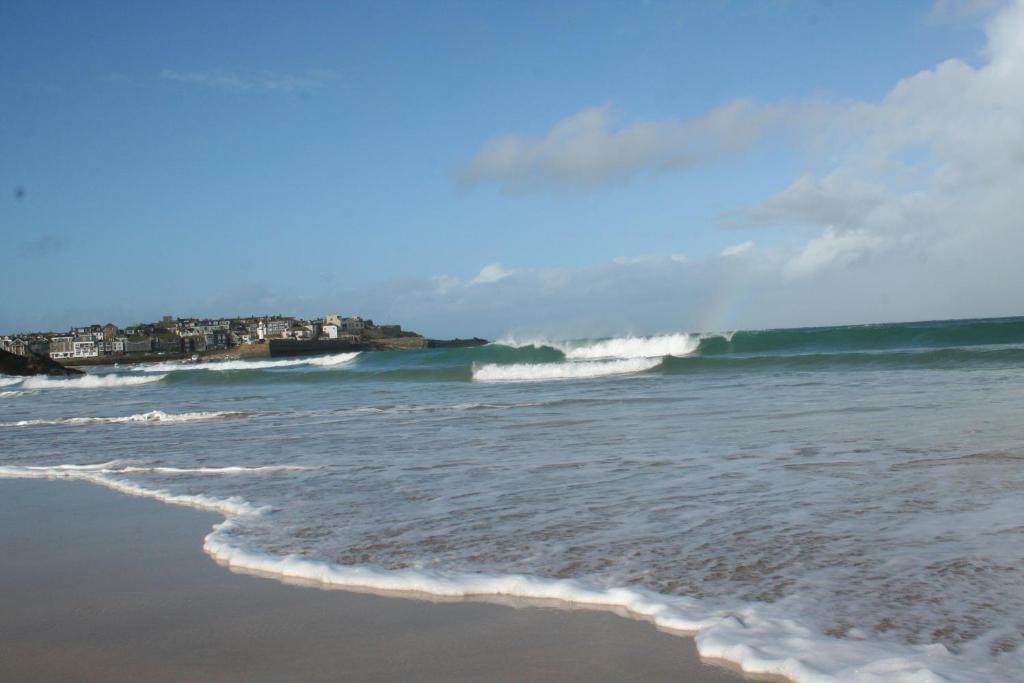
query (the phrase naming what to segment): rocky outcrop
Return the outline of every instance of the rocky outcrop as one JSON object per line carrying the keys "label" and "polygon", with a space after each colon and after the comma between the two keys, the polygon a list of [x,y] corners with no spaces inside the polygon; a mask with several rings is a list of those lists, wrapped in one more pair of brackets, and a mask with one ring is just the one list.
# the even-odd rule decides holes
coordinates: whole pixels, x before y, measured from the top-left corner
{"label": "rocky outcrop", "polygon": [[48,357],[33,353],[27,357],[0,350],[0,373],[9,375],[24,376],[40,375],[61,376],[79,375],[83,374],[80,370],[66,367]]}
{"label": "rocky outcrop", "polygon": [[370,341],[370,348],[373,350],[413,350],[426,348],[428,344],[427,340],[420,336],[407,335],[400,337],[382,338]]}
{"label": "rocky outcrop", "polygon": [[428,340],[427,345],[430,348],[459,348],[480,346],[488,344],[488,340],[474,337],[469,339],[432,340]]}

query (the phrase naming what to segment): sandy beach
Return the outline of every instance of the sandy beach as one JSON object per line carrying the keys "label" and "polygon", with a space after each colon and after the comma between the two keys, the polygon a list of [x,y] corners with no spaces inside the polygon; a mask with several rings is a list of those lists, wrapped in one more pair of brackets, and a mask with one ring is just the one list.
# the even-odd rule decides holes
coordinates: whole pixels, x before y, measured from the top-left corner
{"label": "sandy beach", "polygon": [[649,624],[598,611],[506,606],[476,602],[443,603],[286,585],[270,579],[235,574],[215,564],[201,552],[201,540],[218,516],[122,495],[86,483],[0,480],[0,680],[21,681],[328,681],[667,681],[695,683],[738,683],[747,679],[727,669],[701,661],[691,639],[660,632]]}

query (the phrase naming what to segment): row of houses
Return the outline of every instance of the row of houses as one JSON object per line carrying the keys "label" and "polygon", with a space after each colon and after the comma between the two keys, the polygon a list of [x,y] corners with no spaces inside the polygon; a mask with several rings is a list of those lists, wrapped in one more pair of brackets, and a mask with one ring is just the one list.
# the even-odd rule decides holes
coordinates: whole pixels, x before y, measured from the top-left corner
{"label": "row of houses", "polygon": [[321,318],[309,320],[279,315],[215,319],[177,318],[166,316],[156,323],[142,323],[122,329],[113,324],[74,327],[66,333],[40,333],[0,337],[0,348],[21,355],[38,354],[61,360],[132,354],[191,353],[229,348],[234,346],[263,343],[270,339],[334,339],[355,341],[403,335],[400,325],[375,325],[373,321],[356,316],[346,317],[331,312]]}

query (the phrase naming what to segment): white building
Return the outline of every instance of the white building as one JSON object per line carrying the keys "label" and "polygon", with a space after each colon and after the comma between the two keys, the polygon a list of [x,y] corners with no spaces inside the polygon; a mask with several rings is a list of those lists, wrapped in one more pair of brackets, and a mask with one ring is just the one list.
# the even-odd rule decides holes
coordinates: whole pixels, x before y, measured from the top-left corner
{"label": "white building", "polygon": [[49,354],[51,358],[58,359],[71,358],[74,354],[74,337],[70,336],[63,336],[61,337],[53,337],[50,341],[50,349]]}
{"label": "white building", "polygon": [[99,352],[96,340],[84,337],[79,337],[73,343],[73,358],[82,358],[97,357]]}
{"label": "white building", "polygon": [[358,317],[346,317],[341,320],[340,328],[341,332],[351,334],[359,334],[364,329],[365,325],[364,321]]}

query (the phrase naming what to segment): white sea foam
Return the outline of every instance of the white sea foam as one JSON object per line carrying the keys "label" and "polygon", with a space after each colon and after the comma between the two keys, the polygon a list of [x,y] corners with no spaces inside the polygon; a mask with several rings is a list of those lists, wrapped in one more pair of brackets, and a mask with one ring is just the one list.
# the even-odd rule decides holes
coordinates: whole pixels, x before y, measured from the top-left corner
{"label": "white sea foam", "polygon": [[509,409],[542,405],[538,403],[521,403],[507,404],[485,403],[463,403],[461,404],[435,404],[379,406],[367,406],[349,409],[342,412],[352,412],[378,414],[391,414],[447,412],[457,412],[481,410],[494,410]]}
{"label": "white sea foam", "polygon": [[188,474],[213,475],[232,475],[261,474],[279,472],[305,471],[315,469],[314,467],[295,465],[272,465],[251,467],[241,466],[209,467],[184,467],[123,465],[102,470],[108,473],[129,473]]}
{"label": "white sea foam", "polygon": [[348,352],[325,356],[297,358],[274,360],[242,360],[216,361],[192,363],[160,363],[140,368],[147,372],[164,372],[198,370],[215,371],[248,370],[267,369],[308,365],[324,367],[329,367],[347,364],[358,356],[360,352]]}
{"label": "white sea foam", "polygon": [[68,464],[49,466],[0,466],[0,478],[21,479],[70,479],[87,481],[127,494],[156,499],[168,503],[188,506],[203,510],[217,512],[229,517],[257,515],[267,511],[267,508],[257,507],[238,497],[221,499],[203,495],[187,495],[175,494],[159,489],[151,489],[132,483],[118,480],[109,474],[118,464],[116,460],[108,463],[77,465]]}
{"label": "white sea foam", "polygon": [[533,381],[593,378],[642,372],[654,368],[662,361],[658,358],[634,358],[606,361],[574,361],[554,363],[520,364],[485,364],[473,367],[473,379],[477,381]]}
{"label": "white sea foam", "polygon": [[625,609],[634,616],[649,619],[662,628],[695,635],[700,655],[733,661],[750,673],[783,675],[799,683],[838,683],[940,682],[973,683],[980,680],[978,670],[966,671],[942,645],[906,648],[886,643],[836,639],[818,636],[790,620],[773,614],[772,606],[725,610],[708,610],[697,601],[681,597],[667,596],[636,588],[598,588],[577,580],[540,578],[523,575],[496,575],[405,570],[387,571],[365,566],[342,566],[293,555],[278,557],[249,551],[232,544],[230,533],[238,524],[230,520],[216,527],[204,540],[204,550],[219,563],[239,572],[273,576],[330,587],[427,594],[447,597],[502,596],[559,601],[581,607]]}
{"label": "white sea foam", "polygon": [[9,398],[23,395],[30,392],[21,391],[13,390],[6,391],[0,391],[0,398]]}
{"label": "white sea foam", "polygon": [[311,365],[328,367],[338,365],[346,364],[355,359],[361,352],[349,352],[326,356],[317,357],[306,359],[306,362]]}
{"label": "white sea foam", "polygon": [[603,340],[576,346],[570,346],[562,349],[568,359],[638,358],[652,358],[668,356],[685,356],[694,352],[699,345],[700,340],[697,336],[684,333],[648,337],[628,337]]}
{"label": "white sea foam", "polygon": [[114,417],[74,417],[54,419],[42,419],[24,420],[0,423],[0,427],[18,427],[64,425],[117,424],[127,423],[132,424],[169,424],[243,417],[253,414],[245,411],[216,411],[177,413],[168,413],[157,410],[144,413]]}
{"label": "white sea foam", "polygon": [[18,384],[22,382],[24,378],[22,377],[0,377],[0,387],[4,387],[11,386]]}
{"label": "white sea foam", "polygon": [[654,336],[629,336],[595,340],[563,341],[540,338],[521,340],[510,338],[499,340],[494,344],[516,348],[551,348],[561,351],[567,359],[576,360],[653,358],[669,356],[685,356],[697,351],[702,336],[685,333],[674,333]]}
{"label": "white sea foam", "polygon": [[[999,673],[966,666],[941,645],[909,646],[867,640],[831,638],[819,635],[782,615],[773,605],[748,606],[729,610],[707,608],[698,601],[684,597],[662,595],[638,587],[601,588],[573,579],[549,579],[516,574],[508,575],[439,572],[407,569],[388,571],[369,566],[342,566],[295,555],[276,556],[255,552],[236,545],[234,532],[257,520],[265,520],[269,508],[254,505],[238,497],[222,499],[201,495],[182,495],[118,480],[111,472],[128,472],[117,461],[87,465],[23,466],[0,466],[0,478],[76,479],[101,485],[119,492],[219,513],[226,517],[204,538],[203,550],[216,561],[236,572],[266,575],[331,587],[427,594],[452,597],[499,596],[554,600],[582,607],[622,609],[672,631],[694,634],[700,655],[731,660],[750,673],[783,675],[799,683],[943,683],[971,683],[1000,680]],[[233,468],[209,468],[220,473]]]}
{"label": "white sea foam", "polygon": [[164,378],[165,374],[145,376],[128,376],[113,374],[88,374],[81,376],[66,378],[56,378],[45,376],[38,376],[26,378],[21,385],[26,389],[41,389],[64,388],[87,389],[122,387],[142,385],[157,382]]}

